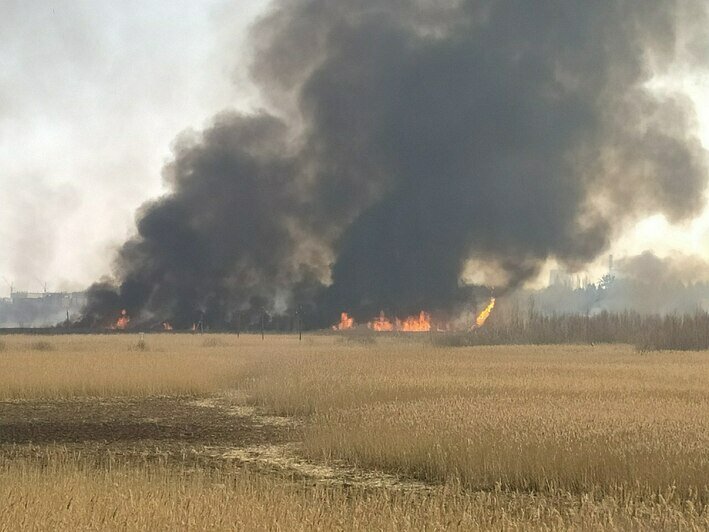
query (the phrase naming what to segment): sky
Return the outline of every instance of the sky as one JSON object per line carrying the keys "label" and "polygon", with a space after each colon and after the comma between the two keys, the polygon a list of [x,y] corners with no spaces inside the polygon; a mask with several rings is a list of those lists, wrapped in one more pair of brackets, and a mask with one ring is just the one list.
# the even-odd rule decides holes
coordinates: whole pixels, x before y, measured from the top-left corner
{"label": "sky", "polygon": [[[246,110],[257,108],[260,102],[246,76],[246,28],[267,6],[266,0],[200,0],[111,1],[107,0],[0,0],[0,297],[9,295],[10,283],[18,290],[41,291],[45,284],[50,291],[82,289],[109,271],[114,250],[134,232],[135,211],[144,201],[166,192],[160,171],[171,156],[171,146],[180,131],[202,128],[216,112],[230,108]],[[688,225],[673,227],[661,216],[653,216],[624,231],[610,251],[619,257],[651,249],[664,256],[675,250],[709,256],[709,208]],[[657,81],[658,90],[682,88],[695,101],[702,141],[709,148],[709,77],[704,73],[685,73]],[[588,270],[593,274],[602,271],[607,260],[604,256]]]}
{"label": "sky", "polygon": [[18,290],[41,291],[45,282],[50,290],[80,289],[110,271],[112,251],[134,230],[135,209],[145,200],[163,192],[161,169],[171,155],[171,144],[178,133],[189,128],[201,128],[213,113],[228,107],[248,108],[250,96],[239,65],[245,28],[263,6],[263,2],[244,0],[228,5],[220,0],[176,0],[158,1],[58,0],[48,1],[0,0],[0,297],[9,294],[9,282]]}

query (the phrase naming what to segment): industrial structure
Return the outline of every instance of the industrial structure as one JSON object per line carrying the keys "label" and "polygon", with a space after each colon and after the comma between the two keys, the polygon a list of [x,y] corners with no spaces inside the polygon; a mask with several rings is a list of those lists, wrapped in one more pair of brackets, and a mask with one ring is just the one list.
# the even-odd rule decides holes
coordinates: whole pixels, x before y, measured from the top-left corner
{"label": "industrial structure", "polygon": [[37,292],[15,291],[13,286],[9,298],[0,298],[0,328],[24,328],[53,326],[66,321],[76,319],[80,314],[86,302],[86,296],[84,292]]}

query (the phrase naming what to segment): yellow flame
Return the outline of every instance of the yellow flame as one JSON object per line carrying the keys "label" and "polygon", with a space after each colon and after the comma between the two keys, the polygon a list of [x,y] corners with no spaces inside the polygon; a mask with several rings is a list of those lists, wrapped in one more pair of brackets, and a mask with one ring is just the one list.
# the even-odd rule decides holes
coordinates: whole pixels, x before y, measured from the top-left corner
{"label": "yellow flame", "polygon": [[475,328],[482,327],[490,315],[495,305],[495,298],[491,297],[489,303],[485,309],[478,315],[476,319]]}

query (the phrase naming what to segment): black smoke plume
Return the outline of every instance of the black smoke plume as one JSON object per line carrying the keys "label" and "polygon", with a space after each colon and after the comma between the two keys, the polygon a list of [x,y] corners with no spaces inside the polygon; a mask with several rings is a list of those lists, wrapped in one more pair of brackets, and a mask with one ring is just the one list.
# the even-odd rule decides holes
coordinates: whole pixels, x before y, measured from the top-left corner
{"label": "black smoke plume", "polygon": [[173,192],[144,206],[138,214],[138,234],[121,248],[115,265],[116,285],[94,286],[86,319],[100,320],[121,306],[146,319],[169,319],[184,327],[205,313],[213,323],[230,324],[244,311],[250,321],[261,311],[307,314],[311,326],[328,324],[344,309],[364,320],[380,309],[401,314],[427,310],[449,310],[472,296],[460,279],[470,259],[495,265],[504,279],[502,289],[513,288],[533,276],[550,256],[573,269],[603,253],[617,229],[643,213],[662,212],[673,222],[698,214],[707,180],[706,155],[697,138],[692,105],[680,95],[649,90],[648,83],[671,65],[695,65],[706,43],[699,41],[705,13],[701,0],[593,1],[393,0],[295,0],[278,2],[252,28],[253,62],[250,71],[268,109],[252,115],[222,113],[204,133],[180,138],[165,176]]}

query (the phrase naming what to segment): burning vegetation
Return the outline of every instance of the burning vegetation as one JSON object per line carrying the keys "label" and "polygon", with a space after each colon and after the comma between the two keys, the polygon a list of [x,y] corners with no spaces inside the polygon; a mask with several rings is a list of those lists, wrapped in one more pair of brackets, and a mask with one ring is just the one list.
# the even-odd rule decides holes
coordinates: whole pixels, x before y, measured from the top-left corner
{"label": "burning vegetation", "polygon": [[346,312],[342,312],[341,315],[340,322],[332,326],[332,329],[340,331],[348,330],[354,328],[355,324],[354,319],[350,317]]}
{"label": "burning vegetation", "polygon": [[123,309],[120,314],[119,318],[116,321],[111,328],[115,330],[125,330],[128,326],[131,320],[130,316],[127,315],[127,310]]}
{"label": "burning vegetation", "polygon": [[[454,328],[450,322],[444,320],[440,320],[434,324],[430,313],[422,310],[418,314],[401,319],[397,317],[390,319],[382,309],[378,315],[367,323],[367,327],[371,330],[377,332],[427,332],[434,331],[441,332],[453,330]],[[491,297],[487,306],[476,316],[473,329],[479,328],[483,326],[490,315],[495,305],[495,298]],[[340,322],[332,326],[332,329],[336,331],[343,331],[353,329],[356,325],[353,318],[349,317],[348,313],[342,312]]]}
{"label": "burning vegetation", "polygon": [[368,323],[368,327],[372,330],[378,332],[386,332],[394,330],[394,325],[386,316],[383,310],[382,310],[379,315],[373,319]]}
{"label": "burning vegetation", "polygon": [[431,319],[430,315],[422,310],[418,316],[412,316],[408,317],[403,320],[396,319],[396,329],[403,332],[426,332],[431,330]]}

